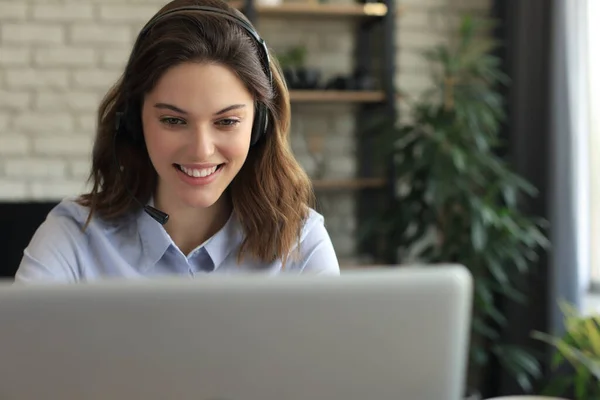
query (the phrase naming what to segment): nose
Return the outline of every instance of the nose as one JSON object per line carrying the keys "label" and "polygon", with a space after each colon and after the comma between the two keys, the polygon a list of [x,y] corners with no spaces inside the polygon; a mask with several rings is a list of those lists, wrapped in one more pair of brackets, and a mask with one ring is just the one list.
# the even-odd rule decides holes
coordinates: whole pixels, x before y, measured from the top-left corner
{"label": "nose", "polygon": [[215,150],[214,139],[210,128],[204,125],[199,125],[192,133],[193,138],[192,139],[193,152],[198,160],[206,160],[214,154]]}

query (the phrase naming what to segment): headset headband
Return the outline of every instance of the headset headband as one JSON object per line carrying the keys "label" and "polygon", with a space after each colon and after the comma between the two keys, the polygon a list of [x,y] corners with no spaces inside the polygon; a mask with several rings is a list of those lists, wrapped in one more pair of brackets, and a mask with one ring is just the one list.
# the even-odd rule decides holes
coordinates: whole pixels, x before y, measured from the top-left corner
{"label": "headset headband", "polygon": [[203,11],[219,15],[229,19],[236,23],[241,27],[255,40],[258,45],[262,65],[271,86],[272,84],[272,74],[270,66],[270,56],[265,42],[250,25],[250,24],[243,19],[225,10],[219,8],[207,6],[192,6],[184,6],[171,9],[154,17],[142,28],[134,45],[132,55],[135,53],[140,41],[153,26],[161,20],[172,14],[183,11]]}

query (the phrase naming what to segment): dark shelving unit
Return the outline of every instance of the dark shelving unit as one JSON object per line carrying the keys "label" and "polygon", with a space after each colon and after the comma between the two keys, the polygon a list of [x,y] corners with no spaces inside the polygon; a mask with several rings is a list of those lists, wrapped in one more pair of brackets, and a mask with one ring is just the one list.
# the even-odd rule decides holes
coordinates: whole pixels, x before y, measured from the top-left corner
{"label": "dark shelving unit", "polygon": [[[396,7],[395,0],[372,1],[343,4],[321,3],[312,1],[283,3],[279,5],[267,6],[257,4],[255,0],[229,2],[243,12],[256,26],[262,16],[284,18],[310,17],[323,19],[330,18],[348,18],[357,19],[355,37],[354,68],[364,72],[377,80],[379,88],[372,91],[314,90],[290,90],[290,101],[294,103],[358,103],[358,112],[356,118],[356,148],[361,150],[357,153],[358,175],[355,179],[341,180],[317,180],[313,181],[316,194],[333,190],[353,190],[357,196],[357,228],[360,232],[375,215],[378,205],[382,206],[392,198],[394,190],[394,180],[391,175],[390,160],[380,160],[375,153],[375,136],[367,128],[374,115],[386,115],[395,119],[397,94],[395,85],[396,19],[400,11]],[[377,245],[382,241],[375,237],[359,244],[358,253],[373,255],[378,254]],[[387,254],[384,259],[378,258],[376,262],[386,264],[393,263],[395,258],[393,254]]]}

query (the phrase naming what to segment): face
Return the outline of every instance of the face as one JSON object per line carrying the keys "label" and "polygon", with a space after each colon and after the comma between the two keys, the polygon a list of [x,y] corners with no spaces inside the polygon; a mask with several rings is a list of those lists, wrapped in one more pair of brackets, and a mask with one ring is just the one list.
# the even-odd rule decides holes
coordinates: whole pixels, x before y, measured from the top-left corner
{"label": "face", "polygon": [[152,92],[146,96],[142,110],[142,120],[145,139],[150,158],[158,174],[157,198],[178,207],[208,208],[217,202],[244,164],[249,150],[254,113],[253,98],[239,78],[227,68],[221,65],[200,63],[186,63],[171,68],[162,77]]}

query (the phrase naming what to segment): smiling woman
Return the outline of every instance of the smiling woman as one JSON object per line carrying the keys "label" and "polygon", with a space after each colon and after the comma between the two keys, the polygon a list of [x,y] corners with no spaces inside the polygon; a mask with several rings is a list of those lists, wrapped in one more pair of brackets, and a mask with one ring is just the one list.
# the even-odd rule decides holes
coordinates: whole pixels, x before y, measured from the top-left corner
{"label": "smiling woman", "polygon": [[100,107],[91,173],[92,191],[74,199],[64,199],[51,213],[35,234],[24,255],[15,280],[22,282],[45,280],[82,281],[106,277],[136,277],[152,275],[243,272],[249,270],[276,273],[284,271],[339,274],[339,266],[321,215],[312,209],[312,190],[309,178],[292,155],[288,142],[290,115],[289,95],[276,62],[270,58],[267,46],[243,15],[220,0],[174,0],[157,13],[140,32],[122,77],[107,94]]}
{"label": "smiling woman", "polygon": [[[148,94],[142,113],[145,140],[150,157],[160,177],[157,194],[160,205],[169,201],[163,194],[169,189],[179,194],[178,198],[191,207],[205,207],[216,202],[220,195],[238,173],[245,161],[249,148],[253,116],[253,98],[236,76],[225,67],[218,65],[186,63],[173,68],[163,76],[154,90]],[[207,187],[204,181],[184,180],[194,186],[182,185],[181,179],[166,179],[170,175],[187,178],[188,174],[181,171],[192,172],[192,177],[209,177],[216,183]],[[241,103],[227,106],[232,101]],[[213,180],[218,173],[219,180]],[[165,103],[184,106],[166,105]],[[199,191],[195,186],[205,190]]]}
{"label": "smiling woman", "polygon": [[[229,69],[223,65],[200,62],[187,62],[171,68],[163,75],[152,91],[147,94],[142,109],[142,119],[144,138],[151,161],[159,176],[156,192],[155,204],[174,218],[180,219],[166,225],[166,229],[185,254],[215,233],[198,228],[198,218],[209,219],[216,214],[223,223],[231,211],[227,197],[222,195],[244,165],[249,150],[254,114],[253,97],[238,77]],[[184,229],[187,221],[196,222]],[[199,214],[198,209],[212,212]]]}

